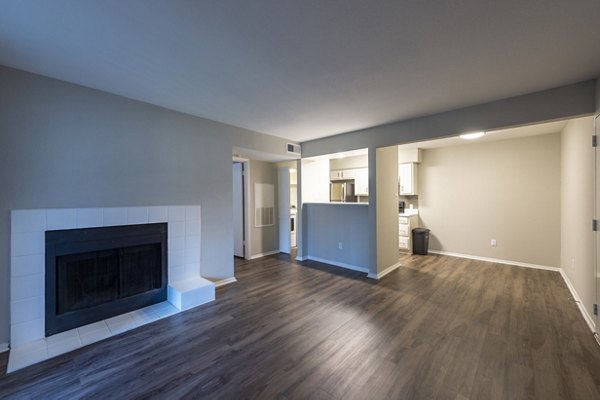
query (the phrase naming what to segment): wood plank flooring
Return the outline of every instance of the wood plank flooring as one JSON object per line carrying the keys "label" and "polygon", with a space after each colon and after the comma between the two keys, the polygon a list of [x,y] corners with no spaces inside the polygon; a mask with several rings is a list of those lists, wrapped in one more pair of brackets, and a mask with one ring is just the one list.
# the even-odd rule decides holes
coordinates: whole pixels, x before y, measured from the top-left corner
{"label": "wood plank flooring", "polygon": [[239,282],[217,289],[217,301],[4,376],[6,353],[0,359],[0,398],[92,398],[337,399],[600,399],[600,348],[592,337],[559,273],[435,255],[403,257],[403,266],[378,282],[366,279],[363,274],[314,262],[295,263],[282,254],[251,261],[236,260],[236,276]]}

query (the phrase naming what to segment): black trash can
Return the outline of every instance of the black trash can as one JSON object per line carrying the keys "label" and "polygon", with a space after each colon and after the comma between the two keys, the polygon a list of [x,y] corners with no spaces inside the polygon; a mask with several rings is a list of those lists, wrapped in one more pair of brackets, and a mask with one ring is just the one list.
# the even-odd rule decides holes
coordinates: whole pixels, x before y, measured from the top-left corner
{"label": "black trash can", "polygon": [[429,236],[430,230],[425,228],[415,228],[412,230],[413,250],[413,254],[424,255],[428,255],[428,248]]}

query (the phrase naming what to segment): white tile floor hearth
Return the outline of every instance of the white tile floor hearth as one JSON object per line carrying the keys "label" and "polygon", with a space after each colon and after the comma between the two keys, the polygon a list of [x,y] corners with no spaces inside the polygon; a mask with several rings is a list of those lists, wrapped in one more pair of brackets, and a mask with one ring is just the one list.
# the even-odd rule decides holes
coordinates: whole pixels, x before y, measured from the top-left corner
{"label": "white tile floor hearth", "polygon": [[96,342],[172,315],[181,311],[168,302],[163,302],[154,305],[67,331],[45,338],[34,341],[11,349],[7,371],[9,373],[28,366]]}

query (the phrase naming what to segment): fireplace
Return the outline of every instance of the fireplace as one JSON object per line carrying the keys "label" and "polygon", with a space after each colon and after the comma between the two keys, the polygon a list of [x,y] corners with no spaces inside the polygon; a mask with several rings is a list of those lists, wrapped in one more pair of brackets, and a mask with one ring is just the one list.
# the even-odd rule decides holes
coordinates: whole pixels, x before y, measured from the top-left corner
{"label": "fireplace", "polygon": [[91,228],[45,231],[45,335],[48,336],[167,300],[167,223],[151,223],[147,224]]}

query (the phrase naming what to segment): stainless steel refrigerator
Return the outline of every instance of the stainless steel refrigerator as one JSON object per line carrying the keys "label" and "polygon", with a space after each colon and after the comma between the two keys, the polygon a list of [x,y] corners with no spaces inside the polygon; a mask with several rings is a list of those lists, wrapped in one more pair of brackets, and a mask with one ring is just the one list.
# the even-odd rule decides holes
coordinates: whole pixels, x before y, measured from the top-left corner
{"label": "stainless steel refrigerator", "polygon": [[348,181],[338,181],[330,183],[330,202],[356,202],[357,198],[354,193],[354,183],[353,179]]}

